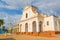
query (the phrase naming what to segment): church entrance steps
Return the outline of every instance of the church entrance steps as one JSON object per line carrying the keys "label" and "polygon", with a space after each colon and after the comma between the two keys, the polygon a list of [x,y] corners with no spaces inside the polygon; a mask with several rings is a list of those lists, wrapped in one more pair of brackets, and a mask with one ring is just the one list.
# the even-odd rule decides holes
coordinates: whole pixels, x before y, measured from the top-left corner
{"label": "church entrance steps", "polygon": [[56,31],[55,34],[60,34],[60,31]]}
{"label": "church entrance steps", "polygon": [[39,36],[48,37],[54,37],[55,36],[55,32],[51,31],[45,31],[47,32],[40,33]]}
{"label": "church entrance steps", "polygon": [[20,32],[17,34],[26,35],[37,36],[48,37],[54,37],[55,36],[55,32],[53,31],[47,31],[43,32]]}

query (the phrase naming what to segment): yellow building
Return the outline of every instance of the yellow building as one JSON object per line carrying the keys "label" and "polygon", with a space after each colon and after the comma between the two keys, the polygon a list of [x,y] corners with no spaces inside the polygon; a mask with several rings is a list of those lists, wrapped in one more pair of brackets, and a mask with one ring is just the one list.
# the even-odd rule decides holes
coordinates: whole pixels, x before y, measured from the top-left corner
{"label": "yellow building", "polygon": [[19,28],[18,27],[19,25],[18,24],[14,26],[12,32],[15,34],[19,32]]}
{"label": "yellow building", "polygon": [[60,28],[59,26],[58,17],[54,15],[48,15],[41,13],[37,12],[37,8],[36,7],[31,5],[27,5],[23,10],[23,13],[19,23],[19,26],[17,26],[19,29],[18,33],[19,32],[22,34],[29,34],[38,35],[40,33],[49,33],[54,34],[55,32],[59,32],[60,31],[59,27]]}

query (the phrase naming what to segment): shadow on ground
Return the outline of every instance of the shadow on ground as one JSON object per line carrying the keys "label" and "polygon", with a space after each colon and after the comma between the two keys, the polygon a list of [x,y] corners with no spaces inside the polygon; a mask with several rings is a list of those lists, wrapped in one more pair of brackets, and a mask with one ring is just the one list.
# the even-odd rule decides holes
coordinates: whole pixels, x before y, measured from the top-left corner
{"label": "shadow on ground", "polygon": [[12,38],[6,38],[4,39],[0,39],[1,40],[16,40]]}

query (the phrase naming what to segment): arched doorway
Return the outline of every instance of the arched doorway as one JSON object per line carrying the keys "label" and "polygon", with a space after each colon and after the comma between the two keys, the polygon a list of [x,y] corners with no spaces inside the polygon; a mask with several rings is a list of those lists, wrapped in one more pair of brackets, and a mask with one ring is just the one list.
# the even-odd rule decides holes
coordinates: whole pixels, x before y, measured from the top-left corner
{"label": "arched doorway", "polygon": [[21,23],[19,28],[20,30],[21,33],[21,29],[22,25]]}
{"label": "arched doorway", "polygon": [[42,32],[42,21],[40,21],[39,24],[39,32]]}
{"label": "arched doorway", "polygon": [[33,21],[32,26],[33,24],[32,28],[33,32],[36,32],[36,21]]}
{"label": "arched doorway", "polygon": [[28,32],[28,23],[26,23],[25,26],[25,32]]}

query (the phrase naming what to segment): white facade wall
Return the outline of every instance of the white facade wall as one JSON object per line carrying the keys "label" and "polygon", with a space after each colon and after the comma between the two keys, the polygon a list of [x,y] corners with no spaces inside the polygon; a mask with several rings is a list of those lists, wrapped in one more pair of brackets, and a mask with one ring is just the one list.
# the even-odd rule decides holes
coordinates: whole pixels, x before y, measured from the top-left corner
{"label": "white facade wall", "polygon": [[55,27],[55,31],[59,31],[59,22],[57,17],[54,17],[54,21]]}
{"label": "white facade wall", "polygon": [[[27,9],[24,10],[23,13],[21,20],[25,20],[36,16],[39,14],[37,13],[35,13],[33,12],[31,7],[28,8],[27,6]],[[26,12],[28,14],[28,18],[26,18]]]}
{"label": "white facade wall", "polygon": [[[34,13],[32,10],[32,7],[28,6],[24,9],[22,17],[20,21],[24,20],[23,21],[23,22],[18,23],[21,24],[22,24],[21,32],[25,32],[25,24],[28,23],[28,32],[32,32],[32,28],[33,30],[32,25],[33,20],[34,21],[38,22],[38,18],[37,17],[38,13]],[[36,23],[36,29],[37,27],[36,31],[38,32],[38,23]],[[28,15],[27,19],[26,17],[26,12]],[[20,30],[20,29],[19,28],[19,30]]]}
{"label": "white facade wall", "polygon": [[37,17],[36,24],[36,32],[39,32],[39,22]]}
{"label": "white facade wall", "polygon": [[60,18],[59,20],[59,31],[60,29]]}
{"label": "white facade wall", "polygon": [[22,23],[21,30],[21,32],[25,32],[25,27],[24,23]]}
{"label": "white facade wall", "polygon": [[58,28],[57,26],[58,30],[59,31],[60,31],[59,22],[57,18],[57,24]]}
{"label": "white facade wall", "polygon": [[[54,17],[53,16],[49,16],[49,17],[44,18],[43,29],[43,31],[55,31],[54,26]],[[47,20],[49,23],[49,25],[47,25]]]}
{"label": "white facade wall", "polygon": [[[38,26],[38,18],[37,17],[26,21],[21,22],[20,24],[22,24],[21,28],[21,32],[25,32],[25,24],[28,23],[28,32],[33,32],[33,25],[32,27],[33,23],[32,25],[33,21],[36,21],[36,32],[40,31],[37,29],[39,29]],[[19,30],[20,30],[20,29],[19,28]]]}

